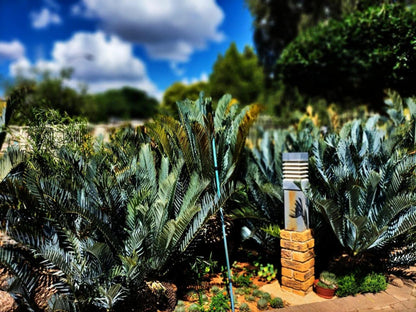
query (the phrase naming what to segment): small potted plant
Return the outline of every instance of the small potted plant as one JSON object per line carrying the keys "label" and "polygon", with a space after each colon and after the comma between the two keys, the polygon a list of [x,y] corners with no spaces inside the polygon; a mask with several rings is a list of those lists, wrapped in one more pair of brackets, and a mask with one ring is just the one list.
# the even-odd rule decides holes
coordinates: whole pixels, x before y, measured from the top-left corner
{"label": "small potted plant", "polygon": [[325,271],[323,271],[320,275],[319,279],[316,279],[314,284],[315,288],[315,290],[318,296],[329,299],[333,297],[337,288],[337,279],[335,274]]}

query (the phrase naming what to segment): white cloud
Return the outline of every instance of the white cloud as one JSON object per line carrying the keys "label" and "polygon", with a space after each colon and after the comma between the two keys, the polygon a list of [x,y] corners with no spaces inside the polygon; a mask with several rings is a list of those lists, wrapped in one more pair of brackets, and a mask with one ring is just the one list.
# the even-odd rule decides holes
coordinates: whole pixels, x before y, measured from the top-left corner
{"label": "white cloud", "polygon": [[14,40],[10,42],[8,42],[0,41],[0,61],[3,60],[15,60],[19,59],[23,57],[25,53],[25,49],[23,45],[20,41]]}
{"label": "white cloud", "polygon": [[174,73],[175,75],[179,76],[183,76],[184,72],[185,74],[185,69],[180,67],[180,65],[176,62],[170,62],[169,65],[171,69]]}
{"label": "white cloud", "polygon": [[144,45],[150,56],[156,59],[161,59],[179,62],[187,62],[191,54],[196,50],[205,48],[208,41],[223,41],[224,35],[217,29],[224,19],[224,13],[214,0],[197,1],[193,0],[184,0],[178,1],[164,0],[139,1],[135,0],[83,0],[72,8],[73,13],[89,18],[98,18],[101,22],[104,30],[117,35],[128,41]]}
{"label": "white cloud", "polygon": [[43,2],[48,6],[56,10],[59,10],[60,8],[59,2],[58,4],[55,0],[44,0]]}
{"label": "white cloud", "polygon": [[194,77],[192,78],[183,78],[181,82],[186,85],[190,85],[199,82],[208,82],[208,74],[206,72],[202,72],[199,78]]}
{"label": "white cloud", "polygon": [[94,93],[104,91],[110,88],[119,88],[123,86],[129,86],[141,89],[147,91],[149,94],[161,98],[161,93],[147,75],[145,64],[139,59],[133,55],[132,44],[123,41],[115,36],[107,36],[102,32],[90,33],[80,32],[75,34],[67,41],[55,42],[52,53],[52,60],[48,61],[44,60],[38,60],[35,64],[31,64],[27,59],[21,59],[11,64],[9,69],[12,76],[16,76],[18,73],[30,76],[34,66],[40,72],[47,70],[53,74],[58,74],[61,69],[70,67],[74,69],[71,79],[68,84],[73,87],[77,87],[82,84],[87,84],[89,91]]}
{"label": "white cloud", "polygon": [[52,24],[59,24],[62,22],[60,17],[58,14],[51,12],[48,8],[44,8],[39,12],[32,12],[30,15],[32,22],[32,26],[37,29],[40,29],[45,28]]}

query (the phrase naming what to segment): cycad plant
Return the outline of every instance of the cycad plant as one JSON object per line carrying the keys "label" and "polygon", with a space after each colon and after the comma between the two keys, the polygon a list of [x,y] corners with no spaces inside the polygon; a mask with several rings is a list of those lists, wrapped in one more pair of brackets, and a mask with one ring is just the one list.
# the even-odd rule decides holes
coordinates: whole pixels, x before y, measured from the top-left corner
{"label": "cycad plant", "polygon": [[282,169],[282,153],[284,149],[287,132],[283,130],[269,130],[265,131],[258,129],[261,137],[256,140],[255,144],[251,149],[247,150],[247,160],[245,181],[248,200],[246,205],[241,205],[232,211],[234,219],[242,219],[242,223],[247,229],[242,231],[243,239],[251,238],[270,251],[274,250],[273,246],[277,246],[275,239],[269,229],[278,229],[282,226],[283,218],[283,193],[282,184],[283,180]]}
{"label": "cycad plant", "polygon": [[[211,182],[194,170],[189,173],[182,157],[173,161],[160,153],[154,143],[140,144],[141,139],[128,148],[120,151],[122,144],[107,143],[93,144],[90,137],[73,135],[68,143],[50,145],[40,144],[28,155],[20,175],[16,177],[8,176],[1,183],[3,200],[0,209],[5,222],[0,225],[16,243],[0,247],[0,261],[15,277],[10,291],[27,309],[38,310],[39,306],[34,299],[41,283],[40,271],[51,277],[49,285],[55,294],[49,300],[50,309],[62,311],[99,311],[104,308],[109,311],[127,309],[130,303],[136,304],[141,291],[147,287],[145,281],[162,280],[169,269],[181,260],[203,225],[227,200],[232,192],[223,186],[221,199],[209,192]],[[31,142],[42,143],[42,137],[37,136]],[[68,127],[76,132],[79,127]],[[114,140],[118,140],[124,136],[116,136]]]}
{"label": "cycad plant", "polygon": [[390,90],[387,92],[388,96],[385,102],[388,108],[387,113],[389,117],[385,124],[389,137],[397,137],[397,147],[406,152],[415,152],[416,148],[416,98],[408,98],[404,99],[396,92]]}
{"label": "cycad plant", "polygon": [[[167,116],[162,116],[154,123],[147,125],[149,133],[162,155],[166,155],[171,163],[176,163],[177,159],[183,159],[185,169],[182,173],[185,181],[189,182],[192,174],[196,173],[200,178],[210,182],[205,193],[211,196],[217,196],[214,162],[214,145],[216,151],[218,175],[220,183],[221,198],[228,198],[229,194],[235,194],[240,188],[239,182],[243,180],[244,150],[249,130],[259,113],[260,109],[256,104],[240,108],[237,102],[228,94],[221,97],[214,110],[214,104],[210,98],[204,98],[202,93],[197,101],[184,100],[178,103],[179,121]],[[221,228],[216,231],[210,231],[206,228],[200,232],[206,237],[199,237],[198,242],[220,242]],[[213,216],[209,224],[217,224],[217,216]]]}
{"label": "cycad plant", "polygon": [[344,126],[339,135],[333,134],[327,137],[325,141],[316,142],[313,149],[310,199],[328,223],[339,242],[350,255],[357,258],[367,253],[382,253],[385,257],[392,248],[407,247],[399,245],[400,238],[416,227],[416,195],[412,192],[415,182],[414,178],[416,162],[415,155],[404,154],[397,150],[397,137],[387,137],[383,131],[376,128],[378,116],[373,116],[364,126],[358,120]]}
{"label": "cycad plant", "polygon": [[[179,121],[167,116],[161,116],[157,122],[148,125],[150,135],[155,141],[163,154],[168,156],[169,160],[173,162],[180,158],[184,159],[188,175],[195,171],[201,176],[210,181],[215,181],[212,141],[215,140],[218,163],[219,178],[222,186],[236,179],[236,169],[240,164],[249,129],[254,122],[260,110],[259,106],[255,105],[246,106],[240,109],[238,103],[229,95],[224,95],[219,101],[214,111],[211,98],[204,98],[202,93],[197,101],[184,100],[178,103]],[[215,193],[215,188],[212,184],[212,193]]]}

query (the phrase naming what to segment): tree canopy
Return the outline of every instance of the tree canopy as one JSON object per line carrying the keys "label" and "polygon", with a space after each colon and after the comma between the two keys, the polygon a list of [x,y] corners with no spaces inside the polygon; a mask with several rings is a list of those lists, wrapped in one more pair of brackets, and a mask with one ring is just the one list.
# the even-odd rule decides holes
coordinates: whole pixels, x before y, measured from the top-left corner
{"label": "tree canopy", "polygon": [[415,3],[415,0],[307,0],[275,0],[271,1],[265,0],[245,0],[254,18],[253,22],[254,30],[254,39],[259,59],[268,75],[272,74],[277,60],[285,47],[300,33],[304,30],[319,23],[321,21],[332,19],[341,19],[344,15],[357,11],[361,11],[373,5],[380,5],[384,3],[402,3],[404,4]]}
{"label": "tree canopy", "polygon": [[[144,119],[152,117],[158,111],[158,104],[157,100],[147,95],[144,91],[130,87],[122,87],[124,88],[110,90],[97,94],[91,96],[91,100],[95,103],[95,107],[99,109],[95,112],[99,115],[96,117],[97,121],[104,121],[111,117],[126,119]],[[91,115],[89,119],[93,119],[94,115]]]}
{"label": "tree canopy", "polygon": [[242,54],[239,52],[235,43],[232,43],[224,55],[219,55],[215,63],[214,63],[212,72],[209,78],[209,86],[210,94],[214,99],[218,99],[223,93],[230,93],[244,105],[250,104],[256,101],[263,87],[263,73],[261,68],[258,64],[258,59],[252,48],[246,46]]}
{"label": "tree canopy", "polygon": [[330,20],[306,31],[298,36],[283,52],[277,64],[277,69],[286,84],[298,87],[300,91],[312,96],[317,96],[339,101],[349,98],[375,104],[373,108],[380,103],[383,96],[383,89],[391,88],[406,96],[415,94],[414,83],[416,79],[416,57],[414,53],[416,46],[416,9],[398,4],[387,4],[381,6],[371,7],[363,11],[357,11],[347,16],[342,20]]}
{"label": "tree canopy", "polygon": [[206,92],[208,88],[208,82],[201,81],[188,85],[181,82],[175,82],[169,87],[165,90],[160,110],[161,113],[172,116],[178,119],[178,103],[186,98],[192,100],[197,100],[201,91]]}
{"label": "tree canopy", "polygon": [[15,124],[26,124],[34,118],[34,111],[37,109],[52,109],[56,110],[61,114],[67,114],[72,117],[77,116],[81,116],[85,117],[92,122],[98,122],[107,121],[109,117],[128,119],[134,118],[139,119],[151,118],[158,110],[158,100],[147,95],[145,91],[129,87],[124,87],[120,89],[109,90],[102,93],[94,94],[87,94],[85,90],[78,91],[68,86],[66,81],[71,75],[71,69],[63,69],[59,76],[54,76],[47,72],[42,73],[33,79],[27,79],[19,76],[15,84],[9,88],[8,93],[12,93],[12,90],[21,89],[29,90],[25,94],[24,98],[16,109],[11,122]]}

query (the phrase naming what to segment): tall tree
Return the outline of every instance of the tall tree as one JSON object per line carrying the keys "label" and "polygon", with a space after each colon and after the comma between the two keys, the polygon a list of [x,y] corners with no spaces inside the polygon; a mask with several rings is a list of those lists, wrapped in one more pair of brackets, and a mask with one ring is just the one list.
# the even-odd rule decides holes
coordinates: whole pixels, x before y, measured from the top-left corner
{"label": "tall tree", "polygon": [[245,0],[254,18],[253,24],[254,28],[254,39],[259,59],[264,67],[268,77],[272,75],[276,61],[285,47],[301,32],[323,20],[331,18],[340,19],[344,14],[348,14],[356,10],[363,10],[372,5],[379,5],[385,3],[405,3],[403,4],[415,3],[415,0],[308,0],[275,0],[271,1],[267,0]]}
{"label": "tall tree", "polygon": [[242,54],[239,52],[235,43],[232,43],[224,55],[219,55],[216,62],[213,66],[213,70],[209,78],[210,88],[210,94],[214,99],[218,99],[223,93],[230,93],[244,105],[250,104],[256,101],[262,89],[263,83],[263,75],[262,70],[258,63],[257,57],[252,48],[246,46]]}
{"label": "tall tree", "polygon": [[22,77],[18,77],[16,85],[8,90],[9,94],[13,89],[23,89],[28,90],[25,95],[24,99],[20,104],[15,113],[10,123],[25,124],[34,118],[33,109],[53,109],[57,110],[62,114],[66,113],[71,116],[78,116],[82,113],[81,109],[85,103],[85,94],[82,92],[78,92],[65,84],[65,80],[71,77],[72,71],[69,69],[63,69],[57,77],[48,72],[39,73],[35,79],[29,79]]}
{"label": "tall tree", "polygon": [[160,109],[160,113],[167,115],[173,116],[175,119],[179,118],[178,108],[177,106],[179,102],[185,99],[194,100],[198,100],[200,92],[206,92],[208,88],[208,82],[200,81],[192,84],[188,85],[181,82],[176,82],[166,89],[165,91]]}
{"label": "tall tree", "polygon": [[152,117],[157,112],[158,106],[158,101],[155,99],[147,95],[144,91],[130,87],[122,87],[124,88],[109,90],[92,96],[93,106],[97,109],[96,116],[90,115],[92,121],[105,121],[110,117],[114,117],[126,119],[144,119]]}
{"label": "tall tree", "polygon": [[416,9],[398,4],[387,4],[382,6],[371,7],[363,11],[357,11],[340,20],[332,20],[327,23],[322,23],[299,35],[282,53],[276,67],[286,84],[298,87],[300,91],[311,96],[316,96],[347,103],[351,101],[372,104],[373,109],[382,110],[379,106],[382,102],[384,89],[391,88],[406,96],[415,95],[414,89],[416,58],[414,54],[416,47]]}

